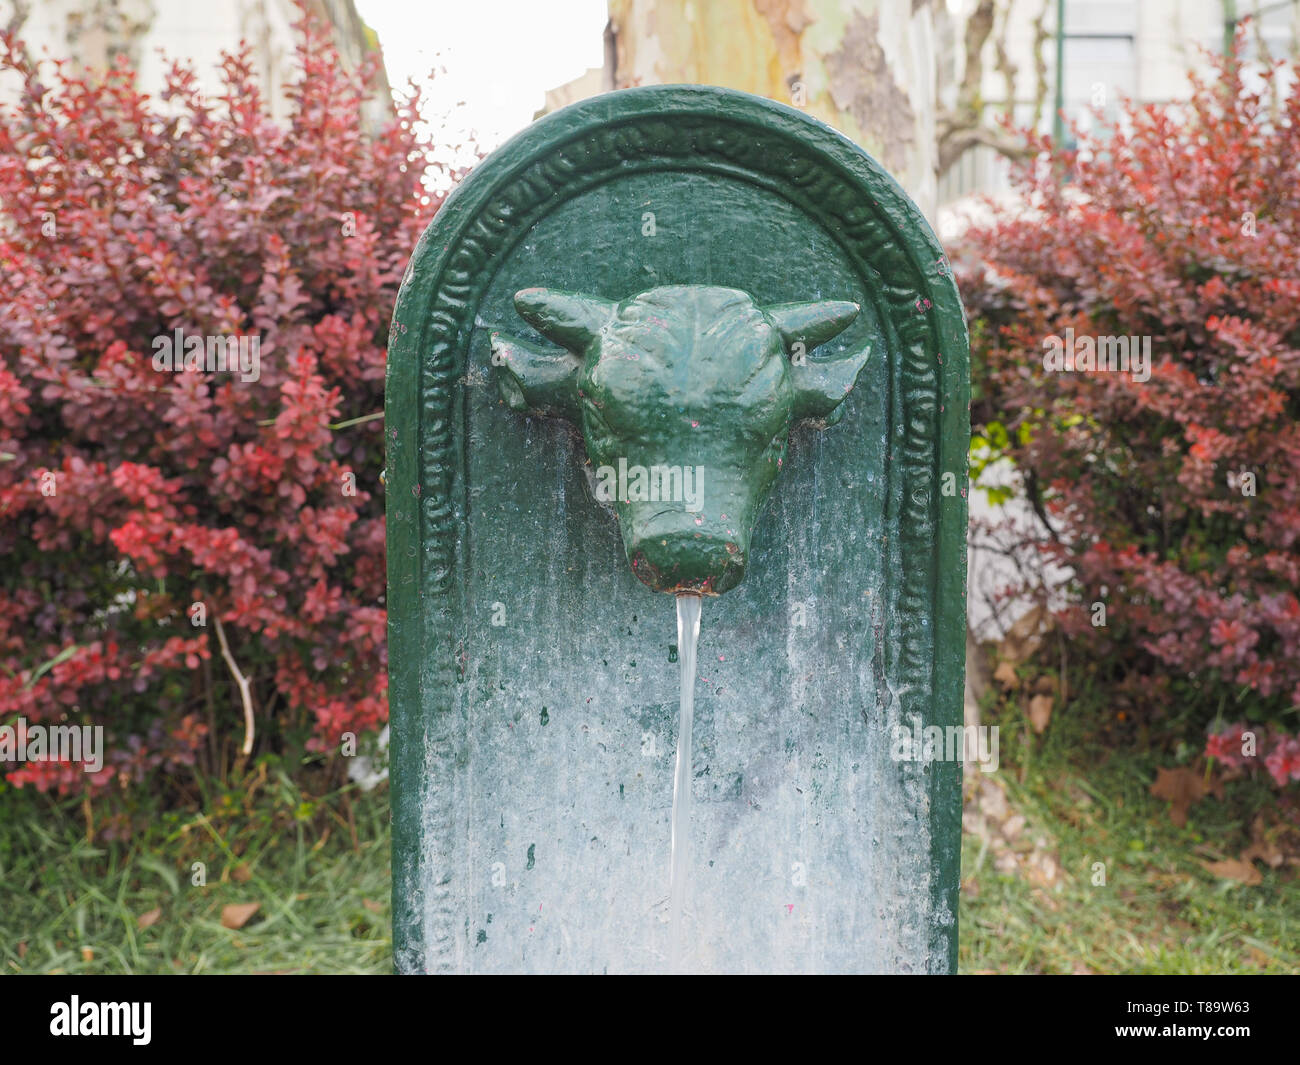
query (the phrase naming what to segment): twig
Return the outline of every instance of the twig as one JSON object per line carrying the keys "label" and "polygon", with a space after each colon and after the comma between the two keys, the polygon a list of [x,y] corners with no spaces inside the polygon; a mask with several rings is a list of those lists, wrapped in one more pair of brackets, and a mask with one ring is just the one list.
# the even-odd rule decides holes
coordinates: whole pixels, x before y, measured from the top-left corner
{"label": "twig", "polygon": [[1066,706],[1069,694],[1067,664],[1067,644],[1063,633],[1058,626],[1057,631],[1060,655],[1060,705],[1063,710]]}
{"label": "twig", "polygon": [[340,422],[331,424],[327,427],[332,431],[335,431],[355,425],[369,422],[384,417],[384,411],[379,411],[371,414],[350,419]]}
{"label": "twig", "polygon": [[[385,412],[381,411],[335,423],[329,423],[326,427],[331,431],[336,431],[356,425],[383,418]],[[275,425],[278,419],[272,418],[257,421],[256,425],[260,427],[269,427]]]}
{"label": "twig", "polygon": [[241,671],[231,655],[220,619],[214,615],[215,626],[223,657],[239,688],[244,710],[245,729],[242,753],[245,757],[251,754],[254,735],[254,716],[249,681]]}

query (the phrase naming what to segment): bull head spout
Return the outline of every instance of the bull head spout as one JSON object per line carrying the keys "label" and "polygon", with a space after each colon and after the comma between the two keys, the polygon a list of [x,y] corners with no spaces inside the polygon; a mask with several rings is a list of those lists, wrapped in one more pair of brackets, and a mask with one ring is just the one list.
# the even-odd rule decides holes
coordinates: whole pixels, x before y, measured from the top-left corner
{"label": "bull head spout", "polygon": [[492,357],[501,396],[511,409],[565,418],[580,427],[595,474],[596,497],[614,504],[629,562],[638,578],[657,592],[719,594],[736,586],[744,575],[755,517],[783,462],[791,427],[800,420],[828,426],[843,416],[842,404],[870,355],[870,345],[834,361],[814,361],[804,355],[837,335],[855,319],[860,308],[850,302],[822,301],[760,307],[743,291],[709,286],[671,286],[652,289],[621,301],[538,288],[521,290],[514,298],[519,316],[561,348],[550,350],[498,332],[492,335]]}

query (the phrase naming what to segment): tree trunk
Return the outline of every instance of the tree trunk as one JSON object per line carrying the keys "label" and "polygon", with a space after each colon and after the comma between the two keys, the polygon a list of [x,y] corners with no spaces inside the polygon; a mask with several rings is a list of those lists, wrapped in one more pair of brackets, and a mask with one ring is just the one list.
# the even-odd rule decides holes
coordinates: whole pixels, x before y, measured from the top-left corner
{"label": "tree trunk", "polygon": [[937,196],[936,69],[933,0],[882,4],[861,0],[609,0],[609,11],[615,46],[614,87],[679,83],[716,84],[793,104],[850,137],[878,159],[931,218]]}

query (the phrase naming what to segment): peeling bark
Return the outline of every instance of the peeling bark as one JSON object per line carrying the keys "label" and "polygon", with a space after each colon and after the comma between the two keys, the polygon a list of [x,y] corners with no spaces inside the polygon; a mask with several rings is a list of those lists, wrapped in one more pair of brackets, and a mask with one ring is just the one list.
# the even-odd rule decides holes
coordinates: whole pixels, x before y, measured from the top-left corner
{"label": "peeling bark", "polygon": [[856,11],[844,32],[841,47],[826,56],[826,67],[830,77],[830,94],[838,109],[851,115],[859,129],[874,129],[883,144],[882,159],[887,169],[898,172],[906,167],[906,149],[914,142],[915,115],[908,94],[893,78],[879,39],[880,30],[878,14],[865,17]]}
{"label": "peeling bark", "polygon": [[844,133],[882,161],[924,209],[933,205],[937,160],[934,119],[935,76],[932,42],[936,5],[929,0],[887,6],[867,0],[608,0],[615,56],[612,83],[617,87],[688,82],[720,85],[765,96],[800,108]]}

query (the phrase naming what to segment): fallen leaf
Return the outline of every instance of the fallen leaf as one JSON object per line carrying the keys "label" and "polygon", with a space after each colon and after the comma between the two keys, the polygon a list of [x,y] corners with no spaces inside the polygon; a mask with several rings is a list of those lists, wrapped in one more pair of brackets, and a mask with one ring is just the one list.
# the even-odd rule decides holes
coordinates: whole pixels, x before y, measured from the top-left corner
{"label": "fallen leaf", "polygon": [[1005,793],[999,785],[993,781],[992,776],[984,775],[979,796],[979,805],[984,814],[998,821],[1004,820],[1008,816],[1009,808]]}
{"label": "fallen leaf", "polygon": [[242,928],[260,908],[260,903],[229,904],[222,908],[221,922],[222,926],[228,929],[236,930]]}
{"label": "fallen leaf", "polygon": [[1041,674],[1036,679],[1033,686],[1033,690],[1037,693],[1042,694],[1055,694],[1059,686],[1059,682],[1057,678],[1054,674]]}
{"label": "fallen leaf", "polygon": [[362,901],[363,906],[369,911],[377,914],[381,913],[383,909],[382,904],[373,900],[365,898]]}
{"label": "fallen leaf", "polygon": [[1202,863],[1206,869],[1214,875],[1224,879],[1234,880],[1249,886],[1256,886],[1262,882],[1262,876],[1253,863],[1232,859],[1210,863]]}
{"label": "fallen leaf", "polygon": [[1285,857],[1279,848],[1270,841],[1262,839],[1250,844],[1241,854],[1241,860],[1248,862],[1259,860],[1263,862],[1271,868],[1276,868],[1283,864]]}
{"label": "fallen leaf", "polygon": [[1246,861],[1260,860],[1271,868],[1279,868],[1292,856],[1284,846],[1289,843],[1294,844],[1295,829],[1285,824],[1267,825],[1263,813],[1254,818],[1251,828],[1251,843],[1240,855],[1241,860]]}
{"label": "fallen leaf", "polygon": [[997,653],[999,658],[1014,665],[1018,665],[1029,659],[1041,646],[1043,639],[1044,619],[1050,629],[1050,619],[1043,604],[1037,604],[1020,617],[1010,628],[998,646]]}
{"label": "fallen leaf", "polygon": [[1031,726],[1036,734],[1043,734],[1050,721],[1054,700],[1051,695],[1034,695],[1029,702],[1028,712]]}
{"label": "fallen leaf", "polygon": [[1171,804],[1170,816],[1173,824],[1180,828],[1186,825],[1188,811],[1191,805],[1202,797],[1205,792],[1204,777],[1194,769],[1187,767],[1157,768],[1157,778],[1150,789],[1150,794],[1154,797],[1168,800]]}
{"label": "fallen leaf", "polygon": [[157,923],[161,916],[162,912],[160,908],[156,908],[139,915],[137,919],[137,928],[141,930],[148,928]]}
{"label": "fallen leaf", "polygon": [[995,681],[1008,690],[1014,689],[1019,686],[1020,681],[1013,664],[1008,661],[1001,661],[997,667],[993,675]]}
{"label": "fallen leaf", "polygon": [[1031,881],[1038,880],[1044,886],[1053,886],[1059,878],[1060,870],[1054,858],[1048,854],[1040,854],[1036,864],[1031,867]]}
{"label": "fallen leaf", "polygon": [[246,863],[242,863],[235,866],[231,873],[232,879],[239,883],[247,883],[252,877],[252,872],[250,867]]}

